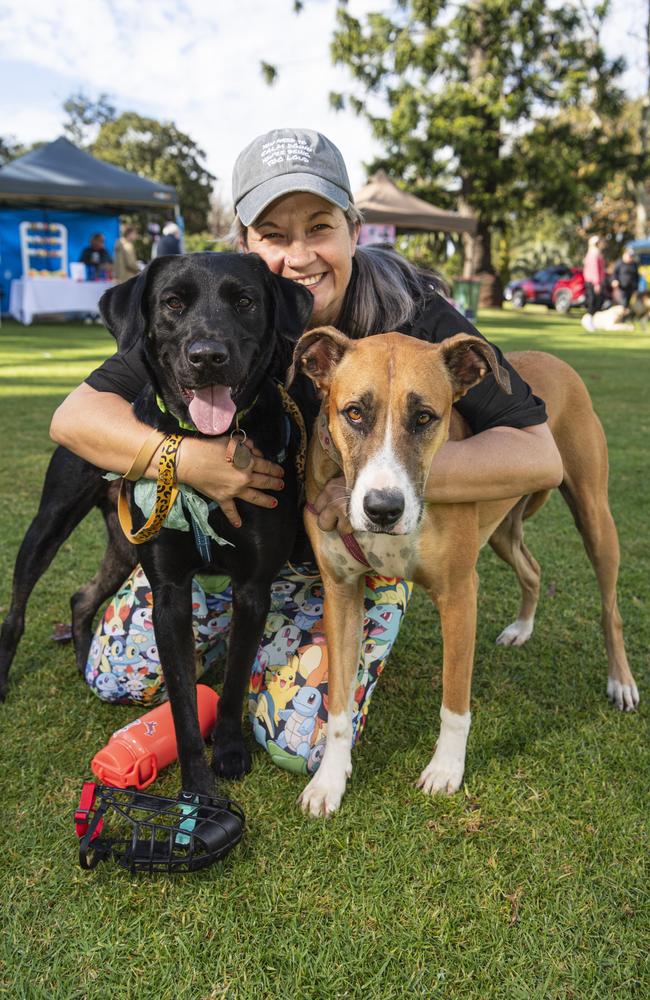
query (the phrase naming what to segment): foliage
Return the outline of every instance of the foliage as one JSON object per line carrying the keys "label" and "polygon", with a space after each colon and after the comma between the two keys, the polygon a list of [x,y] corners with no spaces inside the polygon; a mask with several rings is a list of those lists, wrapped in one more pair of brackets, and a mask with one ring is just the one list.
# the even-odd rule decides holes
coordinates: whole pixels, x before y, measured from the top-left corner
{"label": "foliage", "polygon": [[23,155],[28,151],[28,148],[18,142],[14,136],[0,136],[0,167]]}
{"label": "foliage", "polygon": [[[551,5],[540,0],[473,0],[459,5],[448,0],[400,0],[391,13],[370,13],[363,19],[352,16],[344,0],[337,7],[337,27],[331,47],[333,61],[349,68],[359,88],[350,94],[332,96],[333,107],[349,107],[367,119],[384,152],[368,168],[382,167],[421,198],[439,200],[440,186],[453,193],[461,210],[473,212],[479,219],[478,237],[464,245],[474,253],[474,271],[493,274],[491,241],[494,231],[505,229],[510,214],[533,213],[553,203],[556,210],[581,213],[586,200],[623,160],[626,149],[625,135],[612,144],[603,124],[616,118],[621,101],[618,79],[624,63],[606,58],[598,35],[609,6],[606,1],[589,10],[585,4]],[[576,128],[560,112],[586,105],[592,118],[589,133]]]}
{"label": "foliage", "polygon": [[457,241],[452,240],[447,234],[437,233],[413,233],[398,235],[396,242],[396,249],[406,258],[417,266],[439,272],[448,282],[462,273],[462,255],[460,245]]}
{"label": "foliage", "polygon": [[184,238],[184,246],[185,252],[214,251],[212,252],[227,250],[232,251],[232,247],[228,244],[220,240],[210,231],[205,230],[200,232],[191,234],[186,234]]}
{"label": "foliage", "polygon": [[204,165],[205,152],[199,148],[191,137],[179,130],[173,122],[162,122],[130,112],[125,112],[117,118],[103,124],[92,147],[92,154],[126,169],[175,187],[178,195],[188,233],[201,232],[205,227],[210,205],[210,196],[214,177]]}
{"label": "foliage", "polygon": [[549,265],[563,263],[573,266],[580,266],[585,252],[584,233],[572,214],[556,215],[550,208],[530,215],[524,215],[522,219],[514,217],[496,234],[493,243],[494,263],[503,282],[531,273]]}
{"label": "foliage", "polygon": [[70,141],[81,148],[88,147],[102,125],[110,121],[114,121],[116,116],[116,107],[111,103],[109,95],[102,92],[95,101],[83,92],[80,91],[69,96],[63,104],[63,109],[68,117],[64,124],[64,130]]}
{"label": "foliage", "polygon": [[263,78],[267,85],[273,85],[276,81],[278,74],[277,68],[265,61],[261,61],[260,66],[260,70]]}
{"label": "foliage", "polygon": [[[526,542],[544,570],[542,594],[534,635],[522,649],[494,646],[494,637],[515,616],[519,593],[512,572],[486,547],[480,559],[479,618],[470,738],[464,792],[429,800],[413,785],[435,742],[440,693],[440,635],[437,616],[424,595],[416,594],[371,705],[366,730],[353,756],[354,772],[341,812],[328,821],[308,820],[295,805],[304,780],[279,770],[259,747],[247,780],[221,788],[244,804],[248,833],[227,860],[201,873],[174,878],[133,877],[107,861],[90,873],[78,868],[72,815],[92,757],[114,730],[142,714],[138,709],[101,703],[78,677],[70,645],[50,641],[53,623],[69,620],[69,595],[96,571],[106,538],[98,511],[92,512],[67,540],[32,595],[6,704],[0,705],[3,857],[0,880],[0,994],[19,1000],[128,1000],[272,1000],[279,997],[456,1000],[631,1000],[649,996],[647,893],[647,778],[650,767],[647,708],[621,716],[604,699],[605,662],[595,581],[567,507],[557,494],[526,526]],[[650,500],[647,466],[647,362],[650,338],[641,334],[585,334],[577,320],[531,309],[522,314],[480,313],[481,330],[504,349],[546,349],[573,363],[587,381],[610,443],[610,497],[622,544],[620,599],[629,655],[643,699],[648,693],[650,537],[643,527]],[[3,324],[0,417],[5,436],[0,475],[0,606],[6,614],[17,547],[34,513],[52,444],[47,435],[51,412],[70,389],[115,348],[101,326]],[[180,778],[174,764],[151,787],[155,793],[177,795]]]}

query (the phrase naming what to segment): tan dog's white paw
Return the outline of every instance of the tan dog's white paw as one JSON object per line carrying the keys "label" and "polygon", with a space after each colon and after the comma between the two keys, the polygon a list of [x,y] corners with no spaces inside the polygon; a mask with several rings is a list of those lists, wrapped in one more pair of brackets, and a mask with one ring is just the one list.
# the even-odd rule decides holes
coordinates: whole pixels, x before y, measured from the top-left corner
{"label": "tan dog's white paw", "polygon": [[607,696],[620,711],[634,711],[640,702],[639,693],[633,678],[629,684],[622,684],[621,682],[610,677],[607,684]]}
{"label": "tan dog's white paw", "polygon": [[421,774],[417,782],[417,787],[423,790],[427,795],[444,794],[453,795],[461,786],[464,770],[464,766],[462,762],[447,760],[437,759],[438,755],[434,754],[433,758]]}
{"label": "tan dog's white paw", "polygon": [[496,644],[506,646],[518,646],[522,645],[529,639],[533,632],[534,624],[534,619],[523,619],[519,618],[503,630],[496,640]]}
{"label": "tan dog's white paw", "polygon": [[303,811],[314,817],[327,817],[336,811],[339,807],[345,791],[348,775],[344,771],[337,774],[324,774],[322,763],[319,770],[303,791],[298,800]]}
{"label": "tan dog's white paw", "polygon": [[471,720],[470,712],[459,714],[453,712],[443,706],[440,711],[441,721],[440,734],[433,757],[418,779],[417,786],[427,794],[453,794],[459,789],[463,779],[467,741]]}

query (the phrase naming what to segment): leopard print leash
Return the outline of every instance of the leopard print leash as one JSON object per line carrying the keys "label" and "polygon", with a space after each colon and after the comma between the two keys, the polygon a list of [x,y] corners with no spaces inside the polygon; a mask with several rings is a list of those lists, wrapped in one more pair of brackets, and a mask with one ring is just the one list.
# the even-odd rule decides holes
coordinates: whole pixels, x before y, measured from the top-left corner
{"label": "leopard print leash", "polygon": [[130,542],[137,545],[146,542],[160,531],[178,494],[176,483],[176,460],[179,446],[183,439],[183,435],[171,434],[164,438],[159,460],[156,496],[154,507],[149,517],[143,526],[134,532],[131,514],[125,491],[125,478],[121,482],[118,500],[118,515],[120,524],[125,535]]}

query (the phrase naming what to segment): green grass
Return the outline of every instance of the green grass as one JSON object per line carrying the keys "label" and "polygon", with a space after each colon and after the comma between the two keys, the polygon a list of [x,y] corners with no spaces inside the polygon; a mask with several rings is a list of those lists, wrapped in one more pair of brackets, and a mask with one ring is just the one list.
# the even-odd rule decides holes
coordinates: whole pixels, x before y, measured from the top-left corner
{"label": "green grass", "polygon": [[[253,774],[229,790],[245,807],[249,826],[244,840],[225,862],[196,875],[133,879],[108,862],[89,874],[78,869],[72,815],[91,758],[113,730],[139,714],[138,710],[101,704],[76,676],[71,647],[51,642],[52,623],[68,618],[67,599],[95,570],[104,542],[100,518],[92,515],[77,529],[37,587],[28,610],[27,629],[13,667],[9,699],[0,709],[0,832],[0,995],[15,998],[188,998],[482,998],[643,998],[650,993],[647,849],[648,738],[647,709],[622,716],[604,698],[606,668],[595,580],[568,512],[558,495],[528,527],[527,542],[544,569],[543,595],[534,637],[519,651],[494,646],[495,636],[516,615],[518,592],[512,572],[488,551],[480,557],[481,581],[473,711],[464,793],[445,799],[427,799],[413,785],[435,741],[440,694],[440,642],[437,617],[417,594],[375,698],[342,811],[328,822],[305,819],[294,803],[304,781],[276,769],[264,751],[255,752]],[[619,593],[630,659],[643,698],[647,697],[650,627],[647,444],[650,427],[648,400],[650,335],[584,334],[576,320],[532,310],[523,315],[493,311],[481,316],[481,329],[505,349],[545,348],[574,364],[588,384],[611,444],[611,505],[620,531],[622,566]],[[0,488],[0,616],[7,608],[16,549],[33,515],[52,445],[47,434],[50,414],[65,393],[110,351],[112,341],[100,327],[43,325],[26,328],[8,324],[0,329],[0,417],[3,434]],[[154,786],[174,795],[180,776],[175,765]]]}

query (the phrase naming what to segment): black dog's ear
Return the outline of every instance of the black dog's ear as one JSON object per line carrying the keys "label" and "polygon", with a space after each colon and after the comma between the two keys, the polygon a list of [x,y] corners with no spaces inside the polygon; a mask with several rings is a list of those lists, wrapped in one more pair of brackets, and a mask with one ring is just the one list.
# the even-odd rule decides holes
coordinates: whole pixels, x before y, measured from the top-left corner
{"label": "black dog's ear", "polygon": [[140,274],[125,281],[106,291],[99,300],[99,309],[103,322],[116,341],[120,352],[126,351],[145,335],[147,318],[144,311],[145,299],[145,292],[152,274],[159,262],[156,258]]}
{"label": "black dog's ear", "polygon": [[275,327],[278,333],[295,343],[305,330],[313,309],[313,295],[298,283],[271,273],[276,298],[275,319]]}
{"label": "black dog's ear", "polygon": [[491,372],[502,390],[511,395],[511,386],[509,372],[501,366],[491,345],[481,338],[461,333],[445,340],[439,345],[445,365],[452,379],[454,390],[454,399],[458,399]]}

